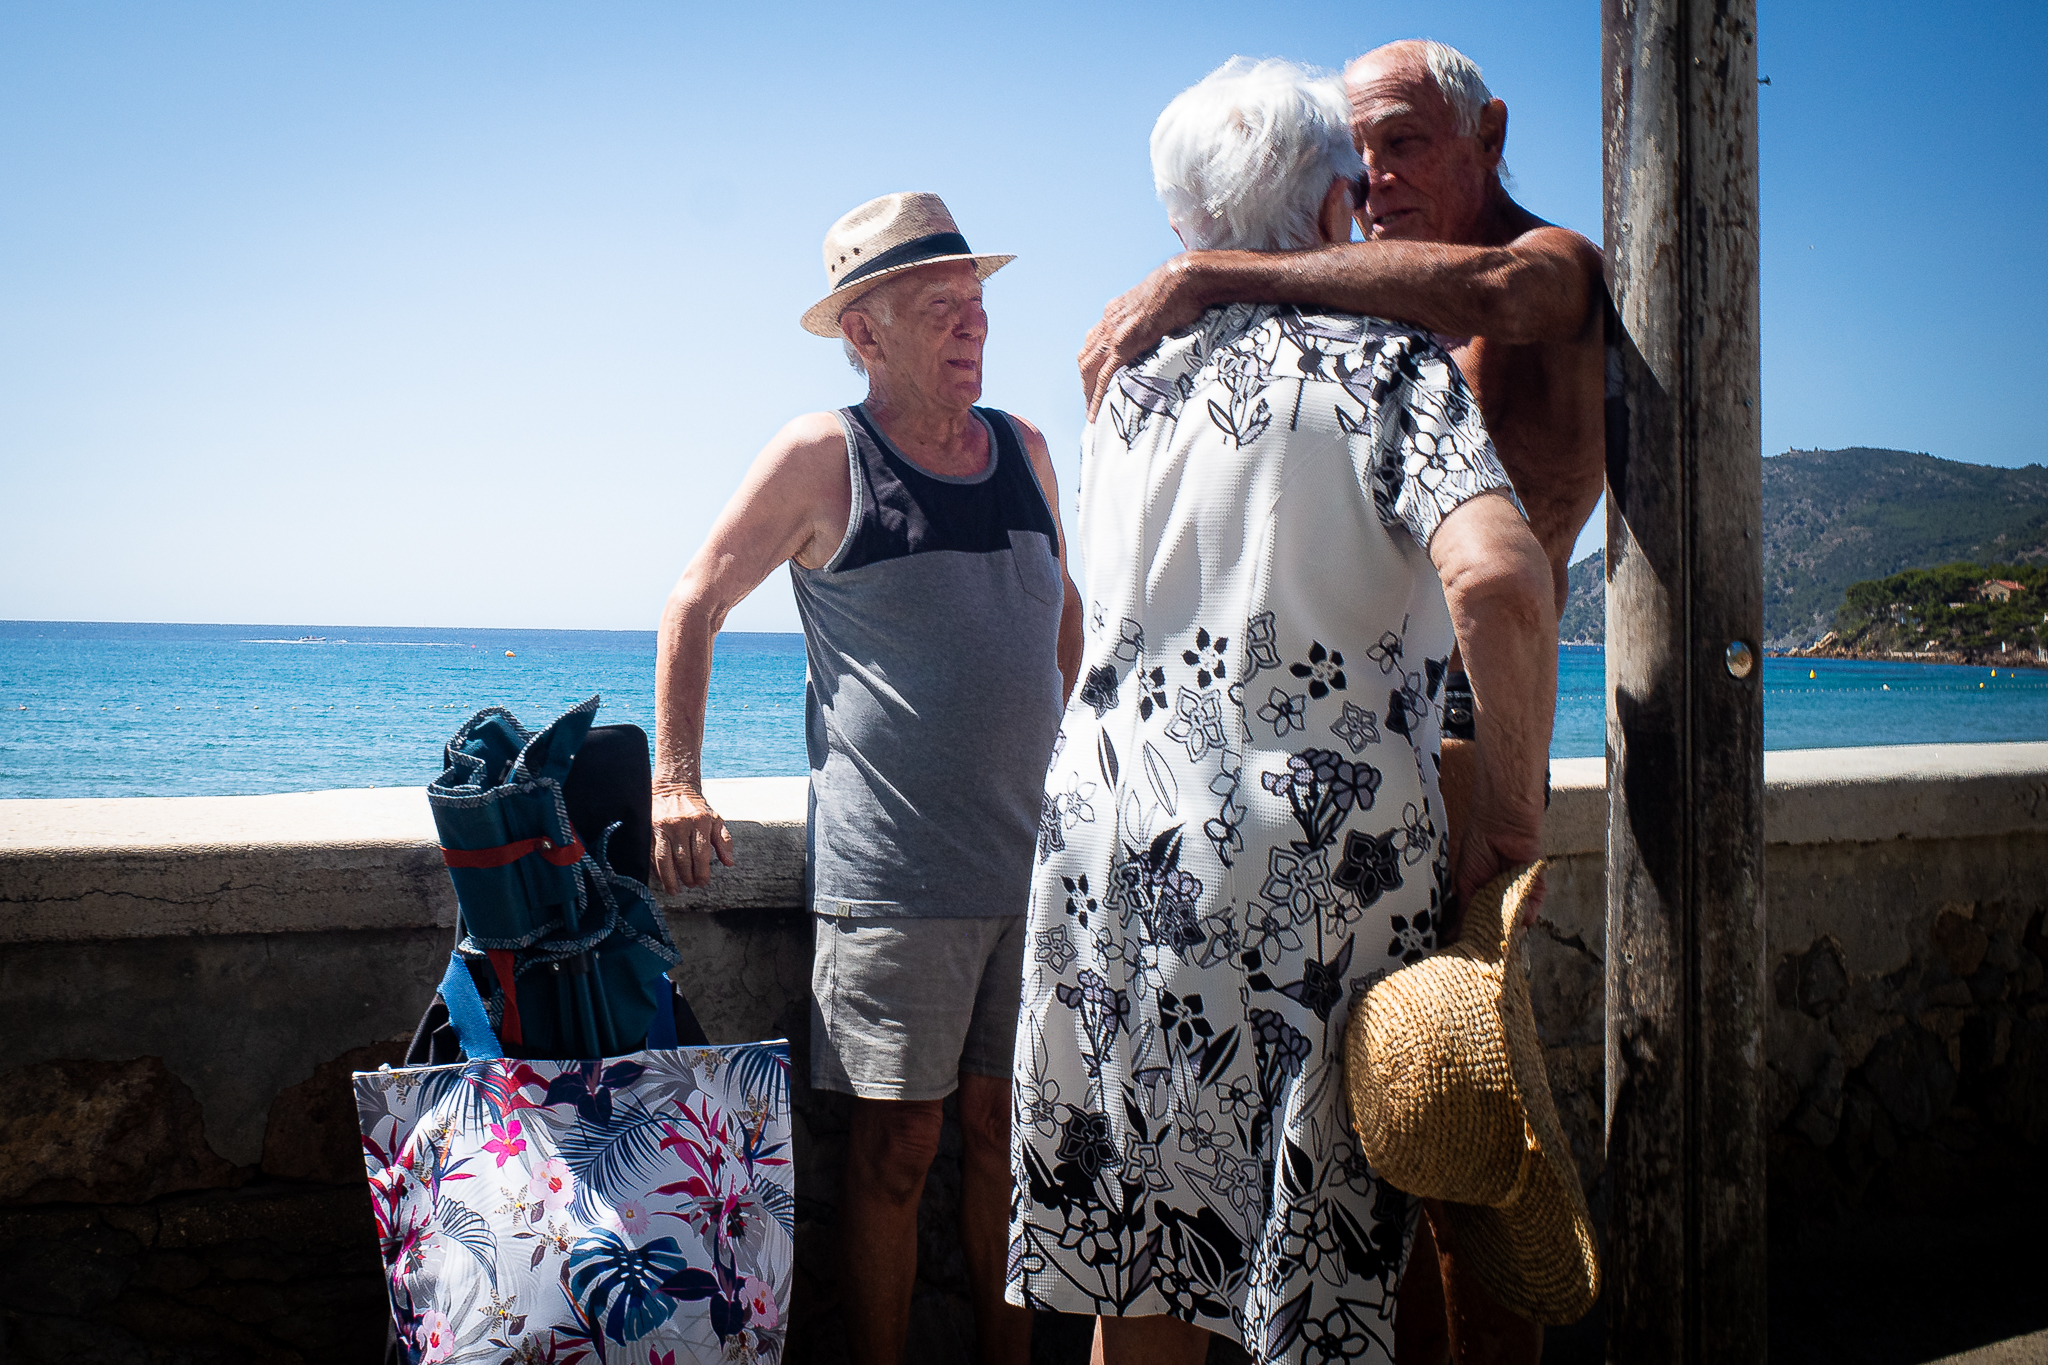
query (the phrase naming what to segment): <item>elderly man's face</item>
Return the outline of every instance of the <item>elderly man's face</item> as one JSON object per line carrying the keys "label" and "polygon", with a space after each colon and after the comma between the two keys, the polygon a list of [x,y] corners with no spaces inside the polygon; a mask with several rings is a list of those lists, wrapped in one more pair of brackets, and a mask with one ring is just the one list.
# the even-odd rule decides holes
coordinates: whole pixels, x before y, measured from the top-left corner
{"label": "elderly man's face", "polygon": [[1495,180],[1505,126],[1505,108],[1497,100],[1486,108],[1478,136],[1460,134],[1452,108],[1420,60],[1396,47],[1361,56],[1346,73],[1353,135],[1367,166],[1366,199],[1359,211],[1360,226],[1369,238],[1456,242],[1471,236],[1486,204],[1489,187]]}
{"label": "elderly man's face", "polygon": [[881,355],[870,367],[879,369],[892,389],[948,408],[970,406],[981,397],[983,350],[988,328],[982,286],[971,263],[962,261],[919,268],[889,286],[890,322],[873,330]]}

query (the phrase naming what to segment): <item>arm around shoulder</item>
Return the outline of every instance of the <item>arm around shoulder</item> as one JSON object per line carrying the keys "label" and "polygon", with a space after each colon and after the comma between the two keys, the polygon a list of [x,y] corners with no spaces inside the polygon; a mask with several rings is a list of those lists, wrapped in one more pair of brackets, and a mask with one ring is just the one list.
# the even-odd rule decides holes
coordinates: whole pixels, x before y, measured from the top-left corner
{"label": "arm around shoulder", "polygon": [[1356,241],[1295,253],[1198,252],[1178,258],[1168,284],[1185,310],[1228,302],[1272,302],[1384,317],[1450,336],[1479,336],[1508,345],[1572,342],[1598,334],[1603,277],[1600,252],[1588,239],[1567,229],[1540,223],[1501,245],[1469,245],[1399,240]]}
{"label": "arm around shoulder", "polygon": [[1483,336],[1508,345],[1568,343],[1598,338],[1603,313],[1604,281],[1602,258],[1597,246],[1579,233],[1546,223],[1523,234],[1502,248],[1465,248],[1490,254],[1471,261],[1479,297],[1475,301],[1475,314],[1488,325],[1462,329],[1464,334]]}

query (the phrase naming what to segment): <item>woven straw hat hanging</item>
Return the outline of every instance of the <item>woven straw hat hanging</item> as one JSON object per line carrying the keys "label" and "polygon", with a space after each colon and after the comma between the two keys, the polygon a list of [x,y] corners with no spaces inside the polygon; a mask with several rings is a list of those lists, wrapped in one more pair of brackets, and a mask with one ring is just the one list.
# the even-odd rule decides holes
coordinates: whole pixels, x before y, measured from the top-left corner
{"label": "woven straw hat hanging", "polygon": [[838,220],[827,233],[822,250],[831,288],[827,296],[805,311],[801,325],[816,336],[840,337],[840,316],[848,306],[891,277],[916,267],[951,261],[972,262],[978,279],[984,279],[1014,259],[1014,255],[979,254],[972,252],[943,201],[936,194],[913,192],[886,195],[857,207]]}
{"label": "woven straw hat hanging", "polygon": [[1503,1305],[1532,1322],[1561,1326],[1581,1319],[1600,1295],[1600,1271],[1589,1211],[1553,1102],[1537,1037],[1520,950],[1522,910],[1545,868],[1538,862],[1497,877],[1468,902],[1458,943],[1379,981],[1353,1012],[1346,1034],[1346,1086],[1362,1150],[1383,1178],[1402,1191],[1443,1202],[1460,1258]]}

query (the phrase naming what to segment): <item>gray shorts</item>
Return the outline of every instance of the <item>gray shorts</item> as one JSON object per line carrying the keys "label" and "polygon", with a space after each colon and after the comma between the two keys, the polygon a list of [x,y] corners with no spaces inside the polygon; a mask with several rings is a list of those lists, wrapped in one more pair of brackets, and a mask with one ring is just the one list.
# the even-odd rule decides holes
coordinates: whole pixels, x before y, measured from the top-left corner
{"label": "gray shorts", "polygon": [[812,988],[812,1086],[871,1099],[918,1101],[940,1099],[956,1090],[960,1071],[1007,1079],[1011,1077],[1024,965],[1025,916],[969,918],[884,918],[815,916]]}

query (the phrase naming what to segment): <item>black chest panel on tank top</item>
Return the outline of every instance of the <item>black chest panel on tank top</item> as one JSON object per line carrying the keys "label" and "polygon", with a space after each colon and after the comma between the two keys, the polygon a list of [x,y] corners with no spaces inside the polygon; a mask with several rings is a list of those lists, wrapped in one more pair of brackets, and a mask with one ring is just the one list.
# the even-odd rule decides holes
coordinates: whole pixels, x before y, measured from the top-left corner
{"label": "black chest panel on tank top", "polygon": [[1011,550],[1012,531],[1037,532],[1056,544],[1055,523],[1008,416],[995,409],[976,409],[994,435],[993,466],[987,477],[964,483],[933,477],[893,453],[860,405],[844,409],[851,419],[864,480],[854,494],[863,500],[858,530],[833,570],[845,571],[896,558],[934,551],[985,553]]}

